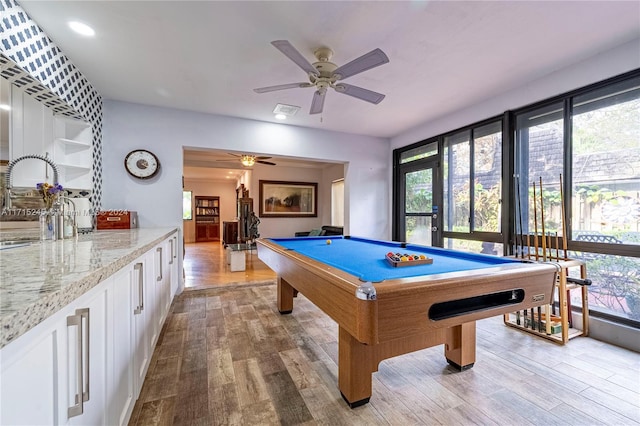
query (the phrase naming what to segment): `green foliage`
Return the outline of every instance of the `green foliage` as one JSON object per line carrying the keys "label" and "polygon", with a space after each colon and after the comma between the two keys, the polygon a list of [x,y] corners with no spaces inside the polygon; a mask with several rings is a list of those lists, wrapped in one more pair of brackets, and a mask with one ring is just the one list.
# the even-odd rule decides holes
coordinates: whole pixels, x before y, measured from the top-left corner
{"label": "green foliage", "polygon": [[610,151],[614,146],[618,149],[638,149],[638,135],[640,135],[640,99],[633,100],[587,112],[574,116],[573,121],[574,125],[572,130],[573,138],[573,149],[574,155],[588,154],[598,152]]}

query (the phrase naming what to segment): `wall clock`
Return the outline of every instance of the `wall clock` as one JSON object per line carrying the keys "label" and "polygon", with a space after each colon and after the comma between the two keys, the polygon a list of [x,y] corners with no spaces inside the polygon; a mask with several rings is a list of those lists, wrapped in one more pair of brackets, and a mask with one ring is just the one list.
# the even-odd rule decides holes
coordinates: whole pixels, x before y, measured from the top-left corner
{"label": "wall clock", "polygon": [[133,177],[141,179],[147,179],[151,178],[157,174],[160,168],[160,163],[156,155],[149,151],[141,149],[130,151],[125,158],[124,163],[127,172]]}

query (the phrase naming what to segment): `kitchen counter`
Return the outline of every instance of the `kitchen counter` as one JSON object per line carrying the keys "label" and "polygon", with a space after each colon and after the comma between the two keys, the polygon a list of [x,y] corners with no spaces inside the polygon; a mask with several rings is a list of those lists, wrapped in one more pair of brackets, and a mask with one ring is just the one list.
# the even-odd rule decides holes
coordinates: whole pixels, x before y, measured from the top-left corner
{"label": "kitchen counter", "polygon": [[[17,338],[149,250],[155,245],[178,230],[174,228],[137,228],[139,229],[98,231],[80,235],[74,239],[38,242],[28,245],[0,250],[0,349]],[[16,239],[16,234],[2,232],[0,236],[2,240]]]}

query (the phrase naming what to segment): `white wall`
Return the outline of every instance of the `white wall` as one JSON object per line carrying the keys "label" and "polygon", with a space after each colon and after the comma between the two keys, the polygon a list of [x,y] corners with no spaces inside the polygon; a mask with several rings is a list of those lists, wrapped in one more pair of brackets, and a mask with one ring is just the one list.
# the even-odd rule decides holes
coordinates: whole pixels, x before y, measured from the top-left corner
{"label": "white wall", "polygon": [[[345,232],[369,238],[388,239],[390,235],[390,160],[388,139],[297,127],[289,125],[262,122],[114,101],[105,101],[103,111],[103,185],[102,208],[135,210],[139,213],[140,227],[167,226],[182,227],[182,191],[183,147],[220,149],[315,159],[331,162],[349,162],[345,176],[345,210],[349,212],[345,220]],[[123,159],[129,151],[137,148],[148,149],[157,155],[162,165],[159,175],[147,181],[131,178],[123,168]],[[257,195],[257,177],[251,176],[251,195]],[[279,223],[269,232],[278,233],[285,231]],[[260,225],[261,233],[271,225]],[[304,176],[295,180],[305,180]]]}

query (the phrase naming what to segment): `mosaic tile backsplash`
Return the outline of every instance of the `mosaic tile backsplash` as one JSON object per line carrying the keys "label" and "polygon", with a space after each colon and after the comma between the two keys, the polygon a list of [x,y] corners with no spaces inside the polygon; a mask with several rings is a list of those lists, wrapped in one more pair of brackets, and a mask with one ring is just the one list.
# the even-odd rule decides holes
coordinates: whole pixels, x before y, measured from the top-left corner
{"label": "mosaic tile backsplash", "polygon": [[93,209],[98,210],[101,204],[102,190],[102,97],[76,67],[27,14],[15,0],[0,0],[0,75],[19,87],[24,88],[26,92],[52,109],[54,113],[81,119],[91,123],[93,136],[92,149],[93,169],[91,199]]}

